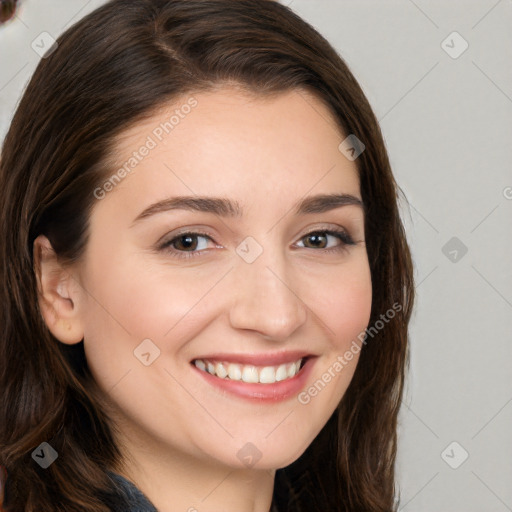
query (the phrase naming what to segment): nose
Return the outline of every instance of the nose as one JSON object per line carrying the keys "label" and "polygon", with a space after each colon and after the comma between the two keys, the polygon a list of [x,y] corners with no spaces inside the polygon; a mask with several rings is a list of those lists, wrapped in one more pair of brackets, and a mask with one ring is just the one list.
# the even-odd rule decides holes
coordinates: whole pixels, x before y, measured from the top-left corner
{"label": "nose", "polygon": [[266,339],[277,341],[283,341],[290,338],[293,332],[305,323],[307,316],[307,307],[304,300],[294,288],[298,288],[288,264],[280,251],[265,248],[252,264],[237,256],[236,267],[232,273],[231,277],[236,283],[232,297],[229,317],[232,328],[245,329],[256,331]]}

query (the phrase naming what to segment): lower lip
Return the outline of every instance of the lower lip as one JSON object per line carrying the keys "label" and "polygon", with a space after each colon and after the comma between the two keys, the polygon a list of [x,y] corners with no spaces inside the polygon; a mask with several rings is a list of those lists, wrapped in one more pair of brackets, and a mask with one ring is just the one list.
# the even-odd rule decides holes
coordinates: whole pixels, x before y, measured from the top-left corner
{"label": "lower lip", "polygon": [[310,374],[316,358],[314,357],[309,357],[301,369],[294,377],[281,381],[270,384],[254,383],[249,383],[216,377],[205,371],[199,369],[192,363],[193,369],[201,375],[209,384],[243,398],[253,400],[274,402],[288,399],[291,396],[298,394],[305,385]]}

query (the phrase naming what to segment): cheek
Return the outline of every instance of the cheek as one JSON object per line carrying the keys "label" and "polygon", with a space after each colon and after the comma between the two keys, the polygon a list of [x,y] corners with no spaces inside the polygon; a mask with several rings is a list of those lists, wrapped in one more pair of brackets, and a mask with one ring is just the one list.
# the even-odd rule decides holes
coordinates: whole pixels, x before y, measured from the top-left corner
{"label": "cheek", "polygon": [[160,348],[163,334],[172,327],[173,319],[169,314],[170,309],[169,304],[179,304],[178,291],[171,287],[167,287],[167,295],[162,294],[163,284],[154,273],[143,265],[136,265],[128,258],[120,259],[114,251],[105,249],[90,252],[95,256],[90,258],[83,277],[88,292],[84,327],[84,347],[89,366],[96,380],[104,390],[110,390],[127,372],[131,372],[130,378],[144,366],[135,359],[134,350],[146,339],[155,340],[156,346]]}
{"label": "cheek", "polygon": [[329,291],[323,294],[317,293],[313,299],[313,310],[322,321],[326,338],[329,344],[316,366],[312,379],[313,385],[297,398],[302,405],[309,405],[306,409],[314,410],[319,420],[317,426],[323,424],[334,410],[343,396],[351,381],[358,363],[364,335],[370,319],[372,302],[372,286],[370,269],[366,259],[361,258],[349,266],[341,267],[331,274],[325,288]]}
{"label": "cheek", "polygon": [[350,266],[342,267],[324,278],[324,293],[317,292],[312,300],[312,309],[324,322],[325,330],[332,344],[332,348],[337,351],[344,351],[351,344],[352,340],[357,340],[359,334],[366,329],[371,315],[372,297],[372,286],[370,270],[366,259],[362,258]]}
{"label": "cheek", "polygon": [[[191,340],[200,335],[209,319],[219,313],[217,293],[225,293],[213,288],[226,270],[200,272],[196,269],[179,269],[160,263],[147,263],[148,258],[136,257],[119,259],[107,258],[104,250],[102,256],[91,260],[85,276],[89,291],[85,324],[84,345],[89,366],[96,379],[106,391],[110,389],[130,370],[130,380],[140,376],[142,380],[157,379],[155,372],[149,373],[144,370],[162,366],[169,368],[184,363],[181,350]],[[151,348],[151,357],[158,353],[157,365],[146,367],[135,357],[141,346]],[[170,377],[165,373],[159,377],[167,381]],[[155,345],[147,344],[147,338]]]}
{"label": "cheek", "polygon": [[[104,269],[100,272],[91,267],[89,282],[95,298],[90,303],[87,325],[98,335],[114,331],[121,333],[121,338],[130,338],[133,342],[147,338],[162,339],[172,330],[177,322],[186,317],[187,313],[193,308],[194,304],[208,286],[208,281],[197,282],[192,275],[174,272],[163,265],[154,266],[127,260],[121,264]],[[99,317],[103,320],[103,325],[96,321]]]}

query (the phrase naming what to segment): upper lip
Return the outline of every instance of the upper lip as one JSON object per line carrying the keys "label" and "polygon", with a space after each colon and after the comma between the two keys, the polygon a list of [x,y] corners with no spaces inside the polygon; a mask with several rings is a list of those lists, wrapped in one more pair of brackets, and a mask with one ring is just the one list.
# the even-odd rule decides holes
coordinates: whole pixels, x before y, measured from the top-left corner
{"label": "upper lip", "polygon": [[300,359],[312,356],[312,354],[304,351],[288,351],[284,352],[264,353],[245,353],[241,354],[231,353],[214,353],[194,358],[193,361],[198,359],[203,360],[209,360],[213,361],[238,363],[242,364],[258,366],[274,366],[286,363],[296,362]]}

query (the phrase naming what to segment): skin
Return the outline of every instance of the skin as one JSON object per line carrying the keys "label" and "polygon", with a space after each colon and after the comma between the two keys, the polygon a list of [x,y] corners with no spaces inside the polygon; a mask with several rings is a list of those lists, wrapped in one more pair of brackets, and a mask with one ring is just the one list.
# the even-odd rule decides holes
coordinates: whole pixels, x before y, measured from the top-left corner
{"label": "skin", "polygon": [[[317,381],[368,325],[372,300],[371,279],[364,238],[364,211],[356,204],[322,213],[294,216],[294,204],[305,196],[323,193],[347,193],[361,198],[356,166],[337,149],[344,137],[324,103],[302,91],[290,91],[271,98],[250,95],[229,87],[193,95],[199,103],[113,190],[95,202],[90,219],[90,237],[81,261],[70,267],[61,266],[44,235],[37,238],[34,248],[40,285],[40,308],[51,333],[64,344],[84,341],[87,360],[96,381],[110,401],[124,457],[123,474],[137,485],[161,512],[184,511],[266,512],[270,509],[275,471],[295,461],[325,425],[349,385],[358,360],[358,354],[307,404],[299,403],[296,395],[275,403],[263,403],[222,392],[204,381],[191,367],[190,360],[210,352],[257,353],[304,349],[318,356],[305,388]],[[139,213],[154,202],[177,195],[222,196],[239,202],[243,209],[242,218],[224,218],[208,213],[177,210],[158,213],[131,225]],[[186,98],[125,131],[116,143],[115,160],[121,165]],[[178,228],[205,229],[213,238],[197,237],[196,257],[185,260],[157,247],[160,239],[172,240]],[[334,227],[345,229],[357,243],[347,246],[331,234],[315,245],[306,233]],[[159,348],[160,356],[147,367],[134,356],[134,349],[147,337]],[[249,264],[234,251],[247,236],[253,236],[264,252]],[[261,459],[248,468],[236,454],[249,441],[261,452]],[[341,248],[328,254],[324,248]],[[178,243],[174,250],[187,251]]]}

